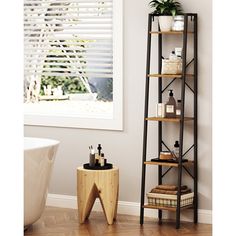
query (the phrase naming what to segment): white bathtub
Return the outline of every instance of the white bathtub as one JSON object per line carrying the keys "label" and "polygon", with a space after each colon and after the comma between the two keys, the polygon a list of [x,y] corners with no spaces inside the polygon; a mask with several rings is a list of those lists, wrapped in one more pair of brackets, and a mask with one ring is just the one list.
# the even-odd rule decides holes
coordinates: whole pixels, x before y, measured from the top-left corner
{"label": "white bathtub", "polygon": [[24,227],[32,224],[39,219],[44,209],[46,201],[47,195],[48,186],[53,165],[55,157],[56,152],[60,141],[49,139],[26,137],[24,139]]}

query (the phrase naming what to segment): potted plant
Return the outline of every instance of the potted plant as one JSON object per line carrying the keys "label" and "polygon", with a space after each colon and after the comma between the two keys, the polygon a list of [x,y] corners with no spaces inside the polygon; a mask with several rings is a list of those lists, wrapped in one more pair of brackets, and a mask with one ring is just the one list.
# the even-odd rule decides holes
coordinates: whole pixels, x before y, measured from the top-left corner
{"label": "potted plant", "polygon": [[153,12],[153,14],[159,14],[159,20],[160,30],[163,31],[170,31],[172,26],[173,18],[175,15],[182,14],[182,8],[180,3],[174,0],[153,0],[149,3],[150,7],[151,7],[155,9]]}

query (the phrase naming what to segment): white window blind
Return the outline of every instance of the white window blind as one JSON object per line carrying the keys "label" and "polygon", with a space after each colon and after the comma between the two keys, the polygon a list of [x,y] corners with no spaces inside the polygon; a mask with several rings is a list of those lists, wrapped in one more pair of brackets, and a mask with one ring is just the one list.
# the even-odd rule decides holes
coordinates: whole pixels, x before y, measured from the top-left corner
{"label": "white window blind", "polygon": [[29,82],[34,78],[41,82],[42,77],[53,76],[63,76],[67,77],[78,78],[82,81],[89,92],[91,92],[88,82],[89,78],[113,78],[113,0],[24,0],[24,30],[25,80]]}

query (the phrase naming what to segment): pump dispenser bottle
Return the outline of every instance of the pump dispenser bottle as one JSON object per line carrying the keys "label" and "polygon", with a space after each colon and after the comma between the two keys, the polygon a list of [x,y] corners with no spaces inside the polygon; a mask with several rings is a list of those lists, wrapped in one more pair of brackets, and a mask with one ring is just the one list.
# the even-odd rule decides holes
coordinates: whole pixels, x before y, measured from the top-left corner
{"label": "pump dispenser bottle", "polygon": [[173,90],[169,90],[169,99],[165,106],[165,111],[167,119],[168,118],[175,118],[176,116],[176,102],[173,96]]}
{"label": "pump dispenser bottle", "polygon": [[178,161],[179,155],[179,142],[177,141],[175,141],[174,148],[173,153],[174,151],[175,159],[177,159]]}
{"label": "pump dispenser bottle", "polygon": [[169,56],[169,60],[176,60],[177,59],[177,55],[176,57],[175,51],[172,51]]}

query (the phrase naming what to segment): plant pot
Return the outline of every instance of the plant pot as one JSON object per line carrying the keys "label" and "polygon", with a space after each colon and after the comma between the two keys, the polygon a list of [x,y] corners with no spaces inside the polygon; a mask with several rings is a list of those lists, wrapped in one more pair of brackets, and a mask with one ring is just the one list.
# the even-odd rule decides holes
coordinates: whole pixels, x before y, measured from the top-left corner
{"label": "plant pot", "polygon": [[159,23],[161,32],[162,31],[171,31],[173,20],[173,16],[160,16],[158,17],[159,19]]}

